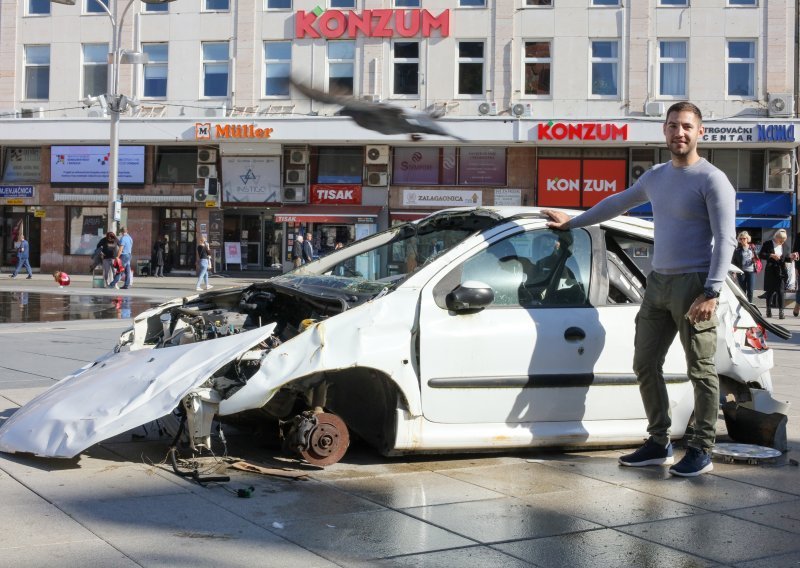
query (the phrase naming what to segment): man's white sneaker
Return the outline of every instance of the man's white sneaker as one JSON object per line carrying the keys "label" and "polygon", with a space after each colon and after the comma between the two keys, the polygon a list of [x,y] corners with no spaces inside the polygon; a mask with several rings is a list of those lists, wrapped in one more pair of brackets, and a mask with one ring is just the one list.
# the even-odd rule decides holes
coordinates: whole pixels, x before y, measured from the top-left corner
{"label": "man's white sneaker", "polygon": [[198,291],[202,291],[202,288],[200,287],[196,287],[197,292]]}

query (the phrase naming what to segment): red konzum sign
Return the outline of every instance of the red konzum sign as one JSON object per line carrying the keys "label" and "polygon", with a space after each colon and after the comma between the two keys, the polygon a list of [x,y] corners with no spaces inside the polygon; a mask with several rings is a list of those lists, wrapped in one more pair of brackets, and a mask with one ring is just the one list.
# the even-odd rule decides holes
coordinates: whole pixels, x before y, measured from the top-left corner
{"label": "red konzum sign", "polygon": [[318,15],[314,12],[298,11],[295,17],[295,33],[297,38],[319,38],[336,39],[345,36],[352,38],[359,36],[368,37],[413,37],[417,36],[430,37],[434,30],[439,30],[441,37],[449,37],[449,10],[444,10],[437,17],[427,10],[391,10],[387,9],[367,10],[360,12],[335,10],[329,9]]}
{"label": "red konzum sign", "polygon": [[313,204],[344,205],[361,205],[362,186],[355,184],[350,185],[332,184],[311,184],[310,201]]}
{"label": "red konzum sign", "polygon": [[537,205],[548,207],[591,207],[606,197],[624,190],[628,163],[623,159],[604,160],[600,159],[540,159],[538,163],[538,180]]}
{"label": "red konzum sign", "polygon": [[537,124],[537,136],[539,140],[575,140],[588,141],[627,140],[628,136],[628,125],[621,125],[606,123],[573,123],[550,122]]}

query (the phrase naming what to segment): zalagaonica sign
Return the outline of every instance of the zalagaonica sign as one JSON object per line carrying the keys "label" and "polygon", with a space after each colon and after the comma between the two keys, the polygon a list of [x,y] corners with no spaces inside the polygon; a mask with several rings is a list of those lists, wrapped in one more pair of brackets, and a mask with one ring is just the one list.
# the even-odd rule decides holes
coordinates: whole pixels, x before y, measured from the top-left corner
{"label": "zalagaonica sign", "polygon": [[387,9],[365,10],[361,12],[334,10],[297,11],[295,18],[295,30],[296,38],[317,38],[336,39],[345,36],[352,38],[360,36],[367,37],[413,37],[417,36],[430,37],[434,30],[439,30],[441,37],[449,37],[449,10],[444,10],[437,16],[426,10],[393,10]]}

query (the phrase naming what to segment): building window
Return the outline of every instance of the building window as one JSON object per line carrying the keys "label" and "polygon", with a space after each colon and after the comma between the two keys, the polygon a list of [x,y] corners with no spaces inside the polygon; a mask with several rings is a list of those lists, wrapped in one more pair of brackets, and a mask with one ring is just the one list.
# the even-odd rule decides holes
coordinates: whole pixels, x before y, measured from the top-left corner
{"label": "building window", "polygon": [[317,183],[360,184],[362,180],[364,157],[363,147],[344,147],[318,147],[318,162]]}
{"label": "building window", "polygon": [[83,44],[83,97],[107,93],[108,89],[108,44]]}
{"label": "building window", "polygon": [[400,95],[419,95],[419,43],[414,41],[396,41],[393,45],[393,55],[394,59],[393,66],[393,94]]}
{"label": "building window", "polygon": [[525,0],[525,7],[548,6],[553,6],[553,0]]}
{"label": "building window", "polygon": [[712,163],[726,174],[734,188],[738,191],[763,191],[765,178],[765,150],[735,149],[714,149],[712,155]]}
{"label": "building window", "polygon": [[332,41],[328,43],[328,82],[329,92],[339,94],[354,94],[355,45],[355,41]]}
{"label": "building window", "polygon": [[50,15],[50,0],[28,0],[27,5],[27,11],[28,15]]}
{"label": "building window", "polygon": [[459,7],[485,7],[487,1],[483,0],[459,0]]}
{"label": "building window", "polygon": [[793,166],[793,150],[768,150],[768,167],[767,190],[792,191],[794,175]]}
{"label": "building window", "polygon": [[229,57],[229,46],[228,42],[209,42],[202,44],[203,52],[203,96],[208,97],[224,97],[228,95]]}
{"label": "building window", "polygon": [[197,181],[197,152],[196,148],[190,147],[159,147],[156,154],[155,173],[155,183],[180,183],[195,184]]}
{"label": "building window", "polygon": [[204,11],[229,11],[229,0],[204,0]]}
{"label": "building window", "polygon": [[689,0],[659,0],[659,6],[689,6]]}
{"label": "building window", "polygon": [[749,40],[732,40],[727,43],[728,96],[751,98],[755,98],[755,64],[756,50],[755,41]]}
{"label": "building window", "polygon": [[411,7],[420,7],[421,5],[420,0],[394,0],[394,7],[398,8]]}
{"label": "building window", "polygon": [[592,0],[592,6],[619,6],[620,4],[619,0]]}
{"label": "building window", "polygon": [[661,96],[678,97],[686,97],[686,81],[687,41],[659,41],[659,93]]}
{"label": "building window", "polygon": [[548,41],[526,41],[524,49],[524,95],[551,95],[551,88],[550,81],[552,60],[551,53],[551,43]]}
{"label": "building window", "polygon": [[728,0],[728,6],[750,6],[754,7],[758,5],[757,0]]}
{"label": "building window", "polygon": [[339,9],[344,8],[352,8],[352,9],[356,8],[356,4],[355,0],[330,0],[330,8],[335,8]]}
{"label": "building window", "polygon": [[49,99],[50,57],[50,46],[25,46],[24,50],[25,58],[25,98],[29,100],[45,100]]}
{"label": "building window", "polygon": [[167,2],[163,2],[159,3],[142,3],[143,8],[143,12],[148,13],[167,13],[169,10]]}
{"label": "building window", "polygon": [[107,211],[105,207],[69,207],[67,223],[67,243],[68,247],[67,254],[72,255],[89,255],[93,254],[99,241],[105,234]]}
{"label": "building window", "polygon": [[168,56],[168,43],[150,43],[148,44],[142,44],[142,50],[144,54],[148,56],[148,63],[143,65],[144,86],[143,97],[163,98],[167,96]]}
{"label": "building window", "polygon": [[288,96],[290,91],[289,88],[289,80],[291,69],[291,48],[292,46],[290,41],[282,41],[278,42],[264,42],[265,71],[265,81],[264,96]]}
{"label": "building window", "polygon": [[591,95],[614,97],[618,96],[618,75],[619,63],[618,54],[619,42],[616,40],[593,40],[591,43]]}
{"label": "building window", "polygon": [[86,0],[85,5],[85,11],[87,14],[102,13],[107,13],[103,6],[108,7],[109,0]]}
{"label": "building window", "polygon": [[458,44],[458,94],[463,95],[482,95],[484,92],[484,43],[473,41],[460,41]]}
{"label": "building window", "polygon": [[267,9],[292,9],[292,0],[266,0],[266,5]]}

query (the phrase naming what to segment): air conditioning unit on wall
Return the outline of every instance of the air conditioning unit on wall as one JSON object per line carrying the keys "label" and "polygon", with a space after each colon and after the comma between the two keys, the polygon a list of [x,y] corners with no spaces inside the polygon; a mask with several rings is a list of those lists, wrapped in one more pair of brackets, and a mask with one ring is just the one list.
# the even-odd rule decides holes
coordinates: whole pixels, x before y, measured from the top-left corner
{"label": "air conditioning unit on wall", "polygon": [[384,187],[388,185],[388,172],[370,172],[367,177],[367,185],[374,187]]}
{"label": "air conditioning unit on wall", "polygon": [[309,151],[302,149],[293,149],[289,151],[289,163],[293,165],[307,165],[309,158]]}
{"label": "air conditioning unit on wall", "polygon": [[366,147],[366,164],[376,164],[385,165],[389,163],[389,145],[371,145]]}
{"label": "air conditioning unit on wall", "polygon": [[198,151],[198,163],[215,164],[217,160],[217,150],[215,149],[200,148]]}
{"label": "air conditioning unit on wall", "polygon": [[630,183],[632,184],[636,181],[648,170],[653,166],[653,162],[643,161],[630,161]]}
{"label": "air conditioning unit on wall", "polygon": [[494,101],[487,101],[479,104],[478,107],[478,114],[483,115],[496,116],[498,111],[497,107],[497,103]]}
{"label": "air conditioning unit on wall", "polygon": [[768,112],[770,117],[791,117],[794,113],[794,96],[790,93],[768,93]]}
{"label": "air conditioning unit on wall", "polygon": [[297,184],[301,185],[306,183],[307,178],[307,174],[306,170],[290,169],[292,170],[286,170],[285,175],[285,182],[288,184]]}
{"label": "air conditioning unit on wall", "polygon": [[217,170],[216,165],[208,164],[197,164],[197,178],[217,178]]}
{"label": "air conditioning unit on wall", "polygon": [[194,193],[194,201],[197,202],[205,202],[207,199],[208,195],[205,189],[203,188],[195,188]]}
{"label": "air conditioning unit on wall", "polygon": [[281,201],[284,203],[306,203],[306,188],[302,186],[296,186],[294,187],[283,187],[281,193]]}
{"label": "air conditioning unit on wall", "polygon": [[531,117],[533,113],[532,110],[532,103],[517,103],[512,106],[512,112],[514,116],[519,117]]}

